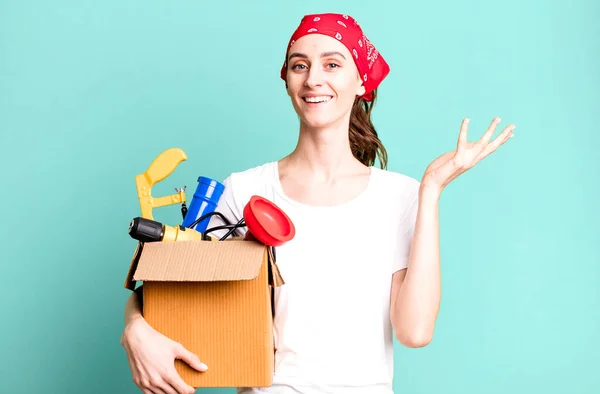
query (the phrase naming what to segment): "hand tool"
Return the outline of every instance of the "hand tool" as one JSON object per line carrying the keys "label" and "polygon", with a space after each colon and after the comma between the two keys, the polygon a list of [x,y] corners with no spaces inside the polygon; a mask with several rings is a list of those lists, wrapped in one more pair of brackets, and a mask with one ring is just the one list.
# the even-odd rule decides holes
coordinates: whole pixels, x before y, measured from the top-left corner
{"label": "hand tool", "polygon": [[187,160],[187,156],[184,151],[178,148],[171,148],[164,151],[154,159],[146,171],[135,177],[137,191],[142,215],[132,220],[129,226],[129,233],[131,237],[143,242],[197,240],[202,239],[202,233],[179,225],[172,227],[153,220],[152,208],[182,203],[182,212],[185,216],[187,209],[185,205],[186,197],[185,188],[176,189],[176,194],[159,197],[152,197],[152,187],[172,173],[181,162]]}
{"label": "hand tool", "polygon": [[[153,186],[164,179],[175,170],[178,164],[187,159],[186,154],[180,148],[170,148],[156,157],[145,172],[136,176],[136,184],[142,215],[133,219],[130,223],[128,231],[131,237],[142,242],[166,242],[192,240],[224,240],[234,232],[236,228],[247,226],[245,240],[257,241],[269,246],[278,246],[292,239],[295,234],[295,228],[292,222],[283,210],[267,199],[254,194],[243,209],[243,218],[235,224],[231,224],[221,213],[215,211],[216,207],[224,188],[222,184],[206,177],[198,178],[197,200],[190,205],[190,212],[184,205],[186,200],[185,187],[177,190],[177,194],[162,197],[154,198],[151,192]],[[153,220],[152,208],[182,203],[182,211],[186,225],[169,226]],[[201,232],[194,229],[199,223],[204,222],[201,228],[205,229],[209,221],[208,218],[217,214],[225,224],[221,226],[216,226]],[[220,229],[230,229],[227,233],[219,239],[215,237],[209,237],[208,233]]]}
{"label": "hand tool", "polygon": [[[184,219],[182,225],[184,227],[192,228],[201,233],[205,231],[210,219],[202,220],[198,222],[199,218],[215,210],[222,194],[224,190],[224,185],[216,180],[207,177],[201,176],[198,179],[198,184],[188,211],[184,215]],[[198,223],[194,226],[190,225],[195,221]]]}
{"label": "hand tool", "polygon": [[166,150],[156,157],[145,172],[135,177],[137,191],[142,215],[140,217],[153,220],[152,209],[158,207],[185,202],[186,198],[185,189],[177,189],[178,193],[157,198],[153,197],[151,191],[153,186],[157,183],[163,180],[174,171],[177,166],[183,161],[187,160],[187,156],[184,151],[178,148],[171,148]]}

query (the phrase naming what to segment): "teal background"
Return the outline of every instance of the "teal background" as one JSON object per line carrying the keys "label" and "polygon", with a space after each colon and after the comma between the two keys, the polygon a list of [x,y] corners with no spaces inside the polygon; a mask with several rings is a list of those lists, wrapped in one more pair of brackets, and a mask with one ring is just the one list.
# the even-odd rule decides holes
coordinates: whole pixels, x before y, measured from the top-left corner
{"label": "teal background", "polygon": [[[339,12],[353,14],[392,67],[374,110],[374,121],[391,158],[389,168],[419,179],[430,161],[455,147],[461,118],[471,117],[470,140],[478,139],[495,115],[517,126],[513,139],[445,189],[440,203],[443,282],[443,301],[433,342],[421,350],[396,347],[395,384],[396,393],[586,393],[600,393],[599,209],[598,119],[600,104],[600,4],[594,1],[503,1],[352,2],[140,1],[0,1],[0,167],[2,175],[0,274],[0,391],[8,393],[136,393],[124,350],[119,343],[127,292],[122,286],[135,243],[126,233],[130,219],[140,214],[134,180],[160,152],[170,147],[181,147],[190,158],[153,189],[154,196],[170,194],[183,185],[194,191],[199,174],[224,179],[228,174],[283,157],[296,145],[298,121],[278,75],[287,41],[304,13]],[[157,219],[174,225],[181,220],[177,205],[154,211]],[[202,393],[233,393],[232,389],[200,389]]]}

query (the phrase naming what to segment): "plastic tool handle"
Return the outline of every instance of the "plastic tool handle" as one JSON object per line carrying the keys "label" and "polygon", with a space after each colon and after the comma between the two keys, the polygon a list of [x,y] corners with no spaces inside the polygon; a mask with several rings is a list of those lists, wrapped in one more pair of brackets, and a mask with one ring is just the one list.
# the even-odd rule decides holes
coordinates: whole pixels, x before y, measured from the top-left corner
{"label": "plastic tool handle", "polygon": [[152,188],[156,183],[161,181],[171,174],[182,161],[187,160],[187,157],[184,151],[178,148],[171,148],[166,150],[156,157],[145,172],[136,176],[136,185],[141,211],[142,217],[148,219],[153,219],[152,209],[163,206],[183,202],[185,201],[185,193],[182,191],[177,194],[159,197],[152,197]]}
{"label": "plastic tool handle", "polygon": [[187,156],[184,151],[178,148],[170,148],[165,151],[155,158],[148,168],[144,175],[148,181],[149,185],[152,186],[164,179],[173,172],[182,161],[187,160]]}
{"label": "plastic tool handle", "polygon": [[129,227],[129,233],[131,237],[139,241],[144,242],[157,242],[162,240],[163,234],[163,226],[161,223],[151,220],[143,218],[137,217],[132,220]]}

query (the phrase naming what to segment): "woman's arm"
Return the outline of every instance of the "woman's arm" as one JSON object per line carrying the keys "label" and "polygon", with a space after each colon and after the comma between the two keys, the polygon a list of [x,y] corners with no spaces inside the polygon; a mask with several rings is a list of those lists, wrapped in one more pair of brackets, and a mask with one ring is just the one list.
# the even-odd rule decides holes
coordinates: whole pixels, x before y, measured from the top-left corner
{"label": "woman's arm", "polygon": [[139,318],[143,318],[141,307],[141,298],[137,291],[133,291],[129,297],[126,303],[124,315],[124,326],[125,328],[129,327],[131,322]]}
{"label": "woman's arm", "polygon": [[127,301],[125,309],[125,325],[120,342],[126,352],[134,383],[145,393],[158,393],[191,394],[195,392],[195,388],[185,383],[176,370],[174,364],[174,359],[181,359],[198,371],[207,371],[207,366],[202,363],[197,356],[179,343],[174,341],[153,329],[143,318],[141,303],[142,298],[138,293],[140,288],[131,294]]}
{"label": "woman's arm", "polygon": [[391,295],[390,315],[396,338],[403,344],[410,347],[423,347],[431,341],[439,309],[441,296],[439,225],[439,200],[442,192],[449,183],[495,151],[513,136],[514,124],[507,126],[495,139],[489,142],[501,119],[496,117],[481,138],[476,142],[467,142],[469,118],[464,118],[461,126],[456,150],[448,152],[435,159],[427,168],[423,176],[418,194],[419,202],[408,266],[406,270],[394,273]]}
{"label": "woman's arm", "polygon": [[392,281],[391,300],[391,320],[395,335],[399,342],[408,347],[421,347],[427,345],[432,339],[440,305],[441,295],[440,262],[439,231],[439,218],[438,213],[440,192],[436,189],[428,189],[425,185],[421,185],[419,192],[419,200],[414,233],[409,258],[408,268],[394,273]]}

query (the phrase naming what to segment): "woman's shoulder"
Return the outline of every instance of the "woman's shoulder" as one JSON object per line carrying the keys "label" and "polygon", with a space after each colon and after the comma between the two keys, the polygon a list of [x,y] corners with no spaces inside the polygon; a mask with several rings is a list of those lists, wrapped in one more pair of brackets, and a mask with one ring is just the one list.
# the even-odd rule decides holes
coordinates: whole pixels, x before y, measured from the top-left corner
{"label": "woman's shoulder", "polygon": [[383,189],[388,193],[396,193],[413,195],[418,192],[420,185],[420,181],[413,177],[407,174],[387,169],[383,169],[376,167],[372,167],[374,174],[374,187]]}
{"label": "woman's shoulder", "polygon": [[229,174],[223,182],[225,189],[224,195],[229,199],[234,200],[239,204],[244,204],[249,200],[252,195],[270,196],[275,188],[276,170],[277,162],[267,162],[262,164],[241,170],[234,171]]}
{"label": "woman's shoulder", "polygon": [[394,219],[407,217],[409,213],[414,211],[418,203],[420,181],[407,174],[390,170],[374,168],[373,179],[370,196],[371,196],[370,205],[376,207],[386,213],[389,217]]}
{"label": "woman's shoulder", "polygon": [[225,180],[226,183],[234,183],[240,186],[246,186],[250,187],[253,185],[263,185],[272,181],[274,174],[276,162],[267,162],[262,164],[241,170],[236,170],[230,173]]}

